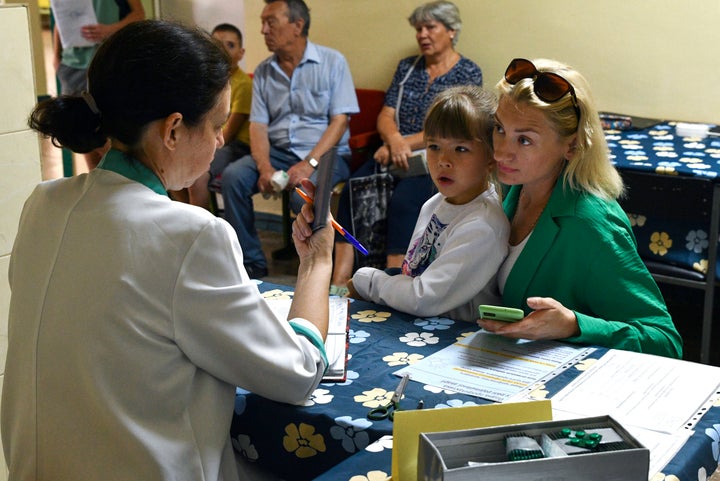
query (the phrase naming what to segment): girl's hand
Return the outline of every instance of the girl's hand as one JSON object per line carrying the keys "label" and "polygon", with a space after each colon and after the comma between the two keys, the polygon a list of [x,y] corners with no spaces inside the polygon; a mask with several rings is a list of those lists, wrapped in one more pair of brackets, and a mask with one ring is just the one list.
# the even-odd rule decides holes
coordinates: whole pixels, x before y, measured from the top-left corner
{"label": "girl's hand", "polygon": [[[314,217],[313,205],[306,203],[302,208],[292,225],[292,238],[301,263],[310,263],[320,261],[332,262],[332,252],[334,241],[334,231],[331,224],[331,215],[328,215],[327,225],[319,230],[314,232],[311,227]],[[301,181],[302,189],[312,198],[314,198],[315,192],[314,184],[306,178]]]}
{"label": "girl's hand", "polygon": [[356,289],[354,287],[351,278],[347,283],[348,293],[346,297],[355,299],[360,300],[366,300],[361,296],[360,296]]}
{"label": "girl's hand", "polygon": [[479,326],[489,332],[511,338],[518,338],[534,340],[554,340],[577,336],[580,332],[575,313],[565,307],[559,302],[553,298],[531,297],[527,299],[528,307],[535,310],[519,322],[506,322],[483,319],[477,321]]}

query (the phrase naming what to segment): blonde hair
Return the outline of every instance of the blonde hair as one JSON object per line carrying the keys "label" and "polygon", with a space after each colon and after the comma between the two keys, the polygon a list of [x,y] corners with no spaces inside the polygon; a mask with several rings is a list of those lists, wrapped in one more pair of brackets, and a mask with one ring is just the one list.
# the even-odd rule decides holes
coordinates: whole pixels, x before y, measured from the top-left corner
{"label": "blonde hair", "polygon": [[533,91],[535,79],[529,78],[520,80],[514,85],[507,82],[504,77],[495,85],[501,97],[506,96],[515,101],[527,104],[542,111],[550,123],[561,137],[569,137],[577,132],[577,139],[575,149],[564,170],[563,185],[578,190],[583,190],[597,196],[608,199],[617,199],[625,192],[622,178],[609,160],[607,144],[588,82],[580,73],[573,68],[557,61],[546,59],[535,59],[531,61],[539,72],[552,72],[562,77],[572,85],[577,99],[577,114],[571,95],[566,95],[557,101],[548,103],[538,98]]}

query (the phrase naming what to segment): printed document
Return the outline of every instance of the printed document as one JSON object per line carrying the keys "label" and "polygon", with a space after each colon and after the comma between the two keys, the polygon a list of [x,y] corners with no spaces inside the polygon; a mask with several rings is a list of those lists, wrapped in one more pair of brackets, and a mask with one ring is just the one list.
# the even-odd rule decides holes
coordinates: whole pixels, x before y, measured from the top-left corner
{"label": "printed document", "polygon": [[673,434],[692,422],[693,418],[717,391],[720,384],[720,368],[668,358],[612,349],[600,358],[593,366],[552,397],[553,409],[586,416],[610,415],[626,426],[636,426],[656,431]]}
{"label": "printed document", "polygon": [[91,0],[51,0],[51,6],[54,19],[60,35],[61,43],[63,48],[93,46],[94,42],[84,39],[81,34],[81,27],[88,25],[93,25],[98,23],[95,11]]}
{"label": "printed document", "polygon": [[534,341],[510,339],[483,331],[478,332],[411,365],[396,372],[397,375],[410,374],[412,380],[447,390],[471,395],[498,402],[502,402],[543,379],[552,378],[571,364],[593,351],[593,348],[582,347],[553,341]]}

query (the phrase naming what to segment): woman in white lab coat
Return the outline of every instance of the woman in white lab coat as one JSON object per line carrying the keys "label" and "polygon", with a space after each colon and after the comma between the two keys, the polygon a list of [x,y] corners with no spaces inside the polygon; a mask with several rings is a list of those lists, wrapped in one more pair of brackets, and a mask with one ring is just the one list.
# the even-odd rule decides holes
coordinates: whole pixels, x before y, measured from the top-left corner
{"label": "woman in white lab coat", "polygon": [[313,211],[306,207],[292,228],[300,260],[297,288],[289,322],[276,318],[243,268],[243,256],[232,227],[203,209],[169,200],[167,190],[185,188],[207,169],[216,149],[223,144],[221,129],[229,113],[229,65],[225,56],[205,33],[167,22],[150,20],[131,24],[102,43],[88,71],[89,91],[80,96],[53,98],[38,105],[31,115],[30,126],[76,152],[87,152],[111,140],[112,148],[97,168],[88,174],[39,184],[25,204],[10,262],[9,346],[2,397],[1,437],[12,480],[165,480],[237,480],[229,433],[236,385],[281,402],[300,403],[316,389],[326,367],[323,343],[327,330],[327,293],[331,268],[332,233],[329,227],[314,234],[308,227]]}

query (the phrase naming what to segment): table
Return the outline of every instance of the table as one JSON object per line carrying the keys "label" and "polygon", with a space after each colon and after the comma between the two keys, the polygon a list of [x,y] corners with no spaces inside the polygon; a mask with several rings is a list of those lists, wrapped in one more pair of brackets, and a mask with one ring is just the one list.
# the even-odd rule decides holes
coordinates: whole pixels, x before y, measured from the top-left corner
{"label": "table", "polygon": [[645,125],[638,129],[605,131],[612,161],[623,176],[630,191],[628,197],[620,201],[629,216],[638,245],[638,251],[657,281],[703,290],[704,296],[700,357],[700,362],[709,363],[714,306],[714,287],[720,273],[718,243],[720,228],[720,137],[710,136],[703,139],[677,136],[675,132],[676,122],[659,121],[651,122],[641,119]]}
{"label": "table", "polygon": [[[365,417],[369,409],[385,402],[387,393],[396,387],[398,379],[392,372],[453,343],[456,339],[477,331],[477,325],[440,318],[419,318],[362,301],[353,301],[350,306],[351,317],[348,380],[340,384],[321,384],[304,406],[292,406],[271,401],[249,392],[238,390],[231,430],[232,441],[237,452],[246,459],[288,481],[315,479],[319,481],[383,481],[390,472],[392,422],[387,420],[371,421]],[[708,409],[693,436],[668,466],[665,474],[675,474],[681,479],[696,479],[701,465],[709,475],[718,465],[718,443],[720,439],[720,405]],[[490,403],[486,400],[466,395],[441,391],[412,381],[407,387],[402,403],[405,409],[414,409],[422,398],[426,409]],[[544,385],[543,394],[550,398],[583,372],[580,365],[565,371]],[[265,297],[290,295],[292,288],[258,281],[260,290]],[[591,356],[596,359],[607,353],[608,349],[598,348]]]}
{"label": "table", "polygon": [[[709,136],[703,139],[675,136],[675,122],[659,121],[657,124],[638,130],[606,130],[605,134],[611,154],[611,160],[620,172],[642,172],[663,176],[686,177],[705,180],[720,185],[720,137]],[[680,266],[703,273],[707,272],[708,246],[713,244],[709,238],[708,225],[690,210],[685,219],[674,219],[669,223],[663,216],[663,205],[656,205],[654,212],[631,212],[631,222],[638,241],[638,250],[643,258]]]}

